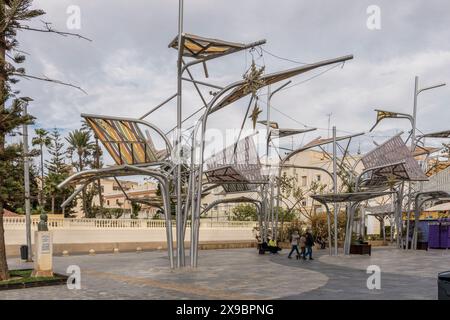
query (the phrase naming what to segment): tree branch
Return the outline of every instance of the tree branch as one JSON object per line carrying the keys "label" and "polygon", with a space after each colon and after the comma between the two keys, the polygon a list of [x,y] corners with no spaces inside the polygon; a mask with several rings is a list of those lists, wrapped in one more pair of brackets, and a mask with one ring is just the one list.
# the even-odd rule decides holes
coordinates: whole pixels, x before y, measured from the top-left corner
{"label": "tree branch", "polygon": [[72,84],[63,82],[59,80],[51,79],[47,77],[39,77],[31,75],[25,74],[15,73],[11,73],[11,75],[25,78],[29,79],[33,79],[50,82],[58,84],[75,88],[81,91],[87,95],[87,92],[80,87]]}
{"label": "tree branch", "polygon": [[51,27],[51,23],[46,22],[42,21],[45,25],[45,29],[32,28],[32,27],[25,25],[19,25],[17,28],[19,29],[32,31],[48,33],[54,33],[65,37],[68,36],[72,36],[92,42],[92,40],[77,33],[64,32],[56,30]]}

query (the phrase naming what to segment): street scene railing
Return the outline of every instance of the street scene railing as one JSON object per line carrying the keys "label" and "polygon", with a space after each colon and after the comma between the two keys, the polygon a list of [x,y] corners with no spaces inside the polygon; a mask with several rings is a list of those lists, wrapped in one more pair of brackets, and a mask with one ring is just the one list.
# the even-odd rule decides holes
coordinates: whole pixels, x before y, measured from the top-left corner
{"label": "street scene railing", "polygon": [[[48,218],[48,225],[49,229],[142,229],[165,228],[166,224],[165,220],[132,219],[98,219],[76,218]],[[200,223],[200,228],[228,228],[232,229],[237,228],[253,228],[257,226],[257,222],[249,221],[212,221],[209,219],[203,219]],[[4,225],[6,230],[25,229],[25,217],[4,217]],[[37,226],[39,222],[39,217],[37,216],[31,218],[32,229],[37,231]],[[190,228],[190,221],[187,221],[187,227]]]}

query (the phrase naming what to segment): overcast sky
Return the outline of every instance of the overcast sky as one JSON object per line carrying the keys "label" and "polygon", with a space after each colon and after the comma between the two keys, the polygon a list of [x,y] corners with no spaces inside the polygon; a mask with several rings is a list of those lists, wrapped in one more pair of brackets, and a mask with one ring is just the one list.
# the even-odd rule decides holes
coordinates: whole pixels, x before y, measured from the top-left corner
{"label": "overcast sky", "polygon": [[[272,55],[308,63],[353,53],[354,59],[313,79],[281,92],[273,98],[272,118],[285,127],[315,126],[321,130],[294,139],[295,146],[317,136],[328,136],[328,114],[332,113],[331,124],[338,127],[338,135],[369,130],[375,119],[375,108],[411,113],[413,105],[414,76],[419,75],[421,87],[443,82],[450,83],[450,2],[445,0],[405,0],[401,1],[375,0],[320,0],[312,1],[290,0],[273,1],[265,0],[185,0],[184,32],[238,42],[250,42],[261,39],[268,40],[261,57],[256,51],[253,55],[257,64],[266,66],[266,73],[294,67],[299,64],[277,58]],[[92,42],[44,33],[22,32],[19,37],[22,49],[30,54],[25,65],[28,74],[40,76],[44,75],[81,86],[89,94],[67,87],[35,81],[21,81],[18,86],[24,96],[30,96],[35,100],[28,109],[37,117],[36,126],[48,129],[58,127],[65,133],[80,126],[80,113],[91,113],[138,117],[176,91],[176,51],[167,47],[177,33],[177,0],[35,0],[34,5],[47,13],[41,20],[50,21],[58,30],[77,32],[93,40]],[[424,132],[448,129],[450,116],[450,86],[420,94],[417,127]],[[211,82],[222,85],[239,80],[252,61],[252,53],[242,52],[208,63]],[[247,99],[213,115],[209,126],[222,129],[241,126]],[[160,111],[147,118],[165,130],[175,126],[176,106],[174,101]],[[377,142],[381,142],[397,131],[410,129],[407,121],[386,120],[375,132]],[[201,105],[191,84],[185,83],[184,88],[184,116]],[[369,5],[377,5],[381,10],[381,30],[369,30],[366,24],[368,17],[366,10]],[[77,5],[81,10],[81,30],[67,30],[66,23],[69,16],[66,11],[70,5]],[[373,149],[372,138],[367,135],[354,144],[355,149],[360,142],[363,150]],[[326,67],[292,79],[295,85],[324,71]],[[204,80],[202,68],[192,69],[198,80]],[[39,20],[30,24],[39,27]],[[260,106],[265,112],[265,103]]]}

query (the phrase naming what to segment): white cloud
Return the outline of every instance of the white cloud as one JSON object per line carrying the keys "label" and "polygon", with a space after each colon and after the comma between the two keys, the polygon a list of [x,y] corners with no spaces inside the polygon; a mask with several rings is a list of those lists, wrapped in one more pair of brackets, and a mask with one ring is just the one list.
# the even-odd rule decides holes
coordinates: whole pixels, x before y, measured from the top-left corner
{"label": "white cloud", "polygon": [[[347,133],[368,130],[376,117],[373,108],[388,108],[404,112],[411,112],[414,75],[420,75],[423,86],[443,81],[450,83],[448,72],[450,65],[450,44],[447,40],[450,35],[444,13],[450,11],[450,4],[445,1],[434,0],[430,2],[410,1],[407,6],[399,2],[379,0],[383,22],[381,31],[371,31],[366,28],[366,8],[372,1],[349,0],[344,3],[327,1],[247,1],[239,3],[239,10],[227,0],[185,2],[185,32],[244,42],[267,38],[265,49],[278,55],[300,61],[312,62],[351,53],[355,55],[354,60],[347,62],[343,69],[336,68],[317,78],[278,94],[274,97],[273,105],[291,117],[272,111],[273,118],[283,126],[294,127],[302,123],[319,127],[318,131],[296,139],[296,144],[318,135],[327,136],[327,114],[333,113],[331,123]],[[30,109],[37,118],[38,125],[47,128],[60,127],[70,131],[80,125],[80,112],[138,117],[176,91],[176,51],[166,47],[177,31],[177,2],[135,0],[132,4],[119,1],[41,0],[35,2],[35,7],[42,7],[49,13],[44,19],[54,22],[55,27],[65,28],[66,6],[73,4],[80,6],[82,15],[81,33],[93,39],[92,43],[80,40],[49,35],[24,33],[20,35],[22,48],[31,54],[26,65],[29,74],[43,74],[81,86],[88,92],[87,96],[76,90],[51,84],[25,81],[19,83],[23,93],[35,99]],[[450,87],[420,95],[418,125],[422,130],[446,129],[450,111],[448,107]],[[224,85],[239,79],[252,59],[249,53],[240,53],[208,64],[211,82]],[[247,104],[243,101],[212,116],[208,126],[224,129],[240,127]],[[176,124],[176,106],[174,100],[165,107],[147,118],[167,130]],[[191,84],[187,83],[183,87],[184,116],[188,115],[202,104]],[[266,53],[261,57],[255,54],[258,63],[266,65],[269,72],[295,66],[290,62],[274,58]],[[409,130],[407,122],[386,121],[379,128],[381,134],[391,135],[394,130]],[[202,68],[193,68],[194,75],[203,81]],[[294,83],[308,78],[320,71],[309,73],[295,79]],[[202,87],[203,93],[210,100],[209,90]],[[260,118],[265,118],[265,105],[262,101],[263,113]],[[361,145],[371,146],[371,138]]]}

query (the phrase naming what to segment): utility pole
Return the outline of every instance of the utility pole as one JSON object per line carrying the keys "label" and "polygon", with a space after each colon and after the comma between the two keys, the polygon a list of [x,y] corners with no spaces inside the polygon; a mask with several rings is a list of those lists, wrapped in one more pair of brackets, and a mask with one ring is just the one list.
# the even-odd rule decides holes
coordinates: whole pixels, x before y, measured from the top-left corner
{"label": "utility pole", "polygon": [[[27,254],[27,262],[32,262],[32,253],[31,230],[31,216],[30,193],[30,188],[29,165],[29,157],[28,134],[28,125],[23,123],[23,143],[24,177],[25,205],[26,221],[26,232]],[[28,103],[33,100],[30,98],[21,98],[24,102],[23,112],[24,116],[27,116],[27,109]]]}

